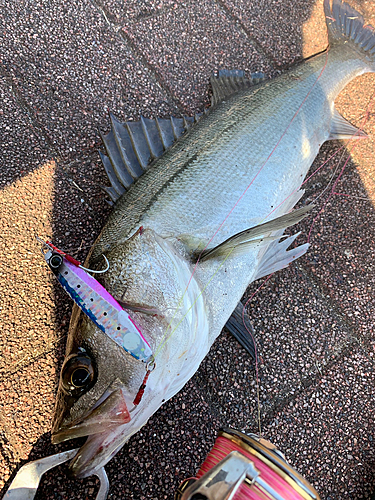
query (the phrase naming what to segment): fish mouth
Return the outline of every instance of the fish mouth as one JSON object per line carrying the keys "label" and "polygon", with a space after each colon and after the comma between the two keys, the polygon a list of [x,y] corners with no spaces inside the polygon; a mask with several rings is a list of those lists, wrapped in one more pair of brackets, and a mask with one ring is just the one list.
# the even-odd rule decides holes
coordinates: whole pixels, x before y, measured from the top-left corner
{"label": "fish mouth", "polygon": [[52,444],[58,444],[64,441],[80,437],[88,436],[94,434],[103,433],[103,429],[110,430],[124,424],[129,422],[131,419],[123,390],[119,388],[108,395],[99,405],[94,407],[89,413],[65,426],[60,427],[52,430]]}
{"label": "fish mouth", "polygon": [[86,477],[94,473],[100,466],[95,459],[97,455],[101,455],[101,462],[105,454],[107,462],[117,451],[117,447],[113,451],[113,436],[117,436],[120,429],[122,430],[129,423],[131,419],[130,413],[128,409],[123,388],[118,388],[108,395],[104,394],[101,399],[102,401],[94,407],[91,411],[80,418],[66,425],[61,426],[57,424],[53,430],[51,439],[53,444],[57,444],[72,439],[83,437],[88,437],[87,441],[80,449],[68,468],[74,477]]}

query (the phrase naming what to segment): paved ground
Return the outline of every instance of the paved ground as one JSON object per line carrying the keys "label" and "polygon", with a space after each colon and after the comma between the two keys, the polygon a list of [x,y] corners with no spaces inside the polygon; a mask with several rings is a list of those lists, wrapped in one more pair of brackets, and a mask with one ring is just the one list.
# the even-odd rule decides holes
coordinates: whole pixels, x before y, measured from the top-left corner
{"label": "paved ground", "polygon": [[[49,432],[71,306],[44,265],[34,235],[51,236],[56,243],[83,258],[110,212],[99,186],[105,181],[97,150],[101,145],[97,127],[108,128],[108,109],[122,119],[198,112],[208,105],[208,81],[211,71],[222,67],[264,72],[272,78],[292,63],[325,47],[326,36],[320,0],[252,0],[126,0],[27,0],[0,2],[0,137],[1,151],[0,174],[0,326],[0,489],[24,462],[64,448],[51,446]],[[311,229],[311,252],[291,268],[274,276],[251,301],[249,309],[260,350],[260,408],[263,434],[282,449],[292,464],[313,483],[325,500],[368,498],[375,487],[375,336],[373,326],[375,307],[374,283],[375,167],[374,153],[375,125],[374,112],[366,113],[373,95],[375,78],[366,74],[352,83],[339,98],[338,109],[354,123],[363,126],[371,137],[356,147],[335,192],[325,205],[330,189],[318,199],[315,225],[310,217],[302,227],[305,237]],[[111,499],[170,499],[181,479],[193,475],[209,450],[220,425],[227,424],[248,432],[258,430],[254,365],[225,331],[215,344],[197,374],[173,400],[167,403],[106,467],[111,484]],[[47,475],[38,494],[38,499],[92,499],[98,485],[95,480],[68,481],[63,468]],[[340,171],[349,152],[344,147],[307,185],[307,197],[314,199]],[[353,3],[375,26],[375,7],[372,1],[358,0]],[[312,169],[316,169],[341,147],[339,142],[324,146]],[[248,298],[258,287],[256,282],[247,293]]]}

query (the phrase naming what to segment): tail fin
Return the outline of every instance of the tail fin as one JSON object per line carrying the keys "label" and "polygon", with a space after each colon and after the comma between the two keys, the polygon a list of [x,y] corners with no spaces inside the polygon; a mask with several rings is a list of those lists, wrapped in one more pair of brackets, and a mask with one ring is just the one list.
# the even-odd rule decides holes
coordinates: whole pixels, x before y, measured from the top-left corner
{"label": "tail fin", "polygon": [[358,53],[362,55],[362,59],[366,60],[375,72],[375,34],[374,29],[371,25],[364,26],[364,20],[363,16],[345,2],[341,0],[333,0],[331,5],[331,0],[324,0],[324,9],[328,31],[329,43],[331,47],[339,43],[351,43],[353,47]]}

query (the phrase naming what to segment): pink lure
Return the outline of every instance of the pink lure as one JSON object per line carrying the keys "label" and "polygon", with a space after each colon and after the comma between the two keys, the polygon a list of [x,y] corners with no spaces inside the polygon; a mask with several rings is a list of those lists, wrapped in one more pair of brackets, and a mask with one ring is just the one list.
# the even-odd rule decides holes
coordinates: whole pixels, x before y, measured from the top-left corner
{"label": "pink lure", "polygon": [[150,361],[153,354],[151,349],[135,322],[108,291],[93,277],[84,270],[79,262],[47,242],[48,251],[44,254],[45,260],[65,290],[74,301],[89,318],[105,333],[121,347],[134,357],[146,363]]}

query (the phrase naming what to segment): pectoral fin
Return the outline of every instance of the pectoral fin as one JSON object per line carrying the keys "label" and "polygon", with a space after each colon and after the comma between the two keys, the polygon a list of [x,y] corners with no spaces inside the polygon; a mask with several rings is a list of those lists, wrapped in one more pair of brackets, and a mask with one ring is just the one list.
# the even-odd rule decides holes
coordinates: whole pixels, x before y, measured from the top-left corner
{"label": "pectoral fin", "polygon": [[250,321],[249,317],[246,312],[245,312],[243,317],[243,313],[244,305],[240,301],[233,312],[231,316],[226,323],[225,327],[237,340],[245,349],[252,357],[255,360],[257,356],[256,354],[255,335],[253,327]]}
{"label": "pectoral fin", "polygon": [[152,316],[158,316],[164,318],[164,316],[158,308],[145,304],[141,304],[133,302],[125,301],[122,299],[117,298],[119,297],[114,297],[116,300],[124,309],[129,311],[140,312],[140,313]]}
{"label": "pectoral fin", "polygon": [[199,258],[200,262],[210,259],[224,257],[229,254],[234,255],[248,251],[249,248],[255,245],[260,245],[283,237],[279,235],[275,236],[270,233],[284,229],[301,221],[313,207],[313,205],[308,205],[292,212],[283,215],[272,220],[245,230],[229,238],[219,245],[213,248],[205,250],[198,255],[198,251],[194,255],[195,260]]}

